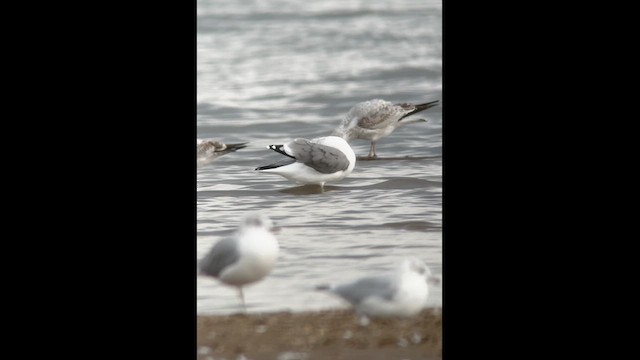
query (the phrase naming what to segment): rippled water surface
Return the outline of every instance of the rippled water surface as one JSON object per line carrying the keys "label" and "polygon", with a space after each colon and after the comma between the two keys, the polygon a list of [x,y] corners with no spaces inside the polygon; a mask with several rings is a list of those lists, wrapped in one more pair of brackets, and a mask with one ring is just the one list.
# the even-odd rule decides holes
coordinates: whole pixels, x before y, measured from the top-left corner
{"label": "rippled water surface", "polygon": [[[197,170],[197,255],[199,261],[215,242],[235,231],[242,216],[249,211],[263,210],[282,228],[278,236],[281,248],[276,268],[267,278],[244,289],[249,312],[312,310],[346,306],[341,300],[313,290],[317,284],[341,282],[391,269],[402,256],[415,255],[424,260],[434,274],[442,275],[442,105],[415,115],[429,121],[408,125],[379,141],[376,152],[383,159],[368,161],[358,160],[351,175],[338,183],[328,183],[323,193],[311,191],[276,175],[256,173],[253,168],[279,160],[281,156],[265,148],[270,144],[280,144],[297,137],[310,138],[329,135],[349,109],[358,102],[379,98],[394,102],[424,102],[442,99],[442,42],[441,1],[409,0],[259,1],[199,0],[197,4],[197,130],[199,138],[214,138],[228,143],[249,142],[248,146]],[[197,313],[230,313],[240,310],[236,290],[209,278],[199,276],[197,280]],[[355,139],[351,144],[358,157],[368,154],[369,142]],[[431,288],[429,304],[436,305],[442,302],[441,288]]]}

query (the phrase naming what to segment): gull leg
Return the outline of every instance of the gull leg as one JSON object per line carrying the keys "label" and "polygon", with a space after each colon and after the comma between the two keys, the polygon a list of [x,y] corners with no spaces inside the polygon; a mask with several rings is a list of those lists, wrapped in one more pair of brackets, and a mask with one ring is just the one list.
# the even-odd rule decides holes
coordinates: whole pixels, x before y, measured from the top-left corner
{"label": "gull leg", "polygon": [[242,287],[238,287],[238,293],[242,303],[242,306],[245,313],[246,311],[246,306],[243,291]]}
{"label": "gull leg", "polygon": [[374,158],[378,156],[375,153],[375,149],[376,143],[375,141],[371,141],[370,150],[368,156],[368,158]]}

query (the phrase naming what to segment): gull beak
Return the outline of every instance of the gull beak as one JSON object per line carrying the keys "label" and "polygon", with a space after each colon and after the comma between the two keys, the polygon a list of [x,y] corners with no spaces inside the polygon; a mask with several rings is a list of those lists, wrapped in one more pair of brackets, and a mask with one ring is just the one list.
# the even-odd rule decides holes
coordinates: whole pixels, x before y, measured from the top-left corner
{"label": "gull beak", "polygon": [[277,234],[282,230],[282,227],[278,226],[273,226],[269,229],[270,231],[271,232]]}
{"label": "gull beak", "polygon": [[427,276],[426,282],[431,285],[435,286],[440,285],[441,281],[439,277],[433,276],[429,276],[428,278]]}

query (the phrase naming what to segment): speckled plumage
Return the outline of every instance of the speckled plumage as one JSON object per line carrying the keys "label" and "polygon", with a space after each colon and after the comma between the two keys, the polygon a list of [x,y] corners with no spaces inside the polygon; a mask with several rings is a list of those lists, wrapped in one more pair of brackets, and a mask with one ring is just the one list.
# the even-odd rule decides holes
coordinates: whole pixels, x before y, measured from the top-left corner
{"label": "speckled plumage", "polygon": [[340,124],[334,131],[332,135],[341,137],[348,141],[355,139],[369,140],[371,143],[369,157],[377,157],[375,150],[376,142],[380,139],[389,135],[397,128],[407,124],[426,120],[422,119],[404,120],[407,117],[437,105],[438,100],[421,104],[402,103],[398,104],[379,99],[374,99],[364,102],[358,103],[350,109]]}
{"label": "speckled plumage", "polygon": [[246,143],[228,144],[215,140],[205,139],[198,139],[196,144],[197,154],[198,167],[208,164],[212,162],[221,156],[237,150],[246,147]]}

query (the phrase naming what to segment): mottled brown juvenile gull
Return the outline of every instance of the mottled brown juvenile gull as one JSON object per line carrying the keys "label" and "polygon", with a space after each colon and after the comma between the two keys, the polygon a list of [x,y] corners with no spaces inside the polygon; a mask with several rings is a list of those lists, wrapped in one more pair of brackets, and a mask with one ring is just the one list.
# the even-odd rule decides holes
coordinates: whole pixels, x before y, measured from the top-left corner
{"label": "mottled brown juvenile gull", "polygon": [[244,296],[242,287],[261,280],[271,272],[275,264],[279,250],[279,244],[273,232],[274,228],[273,222],[267,215],[258,213],[251,213],[245,216],[239,229],[232,237],[223,239],[216,243],[202,260],[199,265],[199,273],[216,278],[225,284],[237,287],[243,307],[246,311]]}
{"label": "mottled brown juvenile gull", "polygon": [[228,144],[223,143],[219,141],[208,139],[197,139],[197,161],[198,167],[208,164],[212,162],[221,156],[237,150],[246,147],[246,143]]}
{"label": "mottled brown juvenile gull", "polygon": [[411,123],[420,122],[426,122],[427,120],[419,118],[405,120],[407,117],[437,105],[438,100],[433,101],[421,104],[404,103],[396,104],[380,99],[376,99],[359,103],[352,107],[347,114],[338,127],[333,131],[332,135],[341,137],[348,141],[355,139],[369,140],[371,143],[368,158],[376,158],[376,144],[378,140],[389,135],[397,128]]}
{"label": "mottled brown juvenile gull", "polygon": [[282,145],[269,145],[268,148],[287,157],[281,161],[268,165],[259,167],[255,169],[261,172],[277,174],[297,183],[302,184],[317,184],[323,187],[326,182],[338,181],[349,175],[355,166],[356,158],[352,149],[344,139],[334,136],[327,136],[310,140],[299,138]]}

